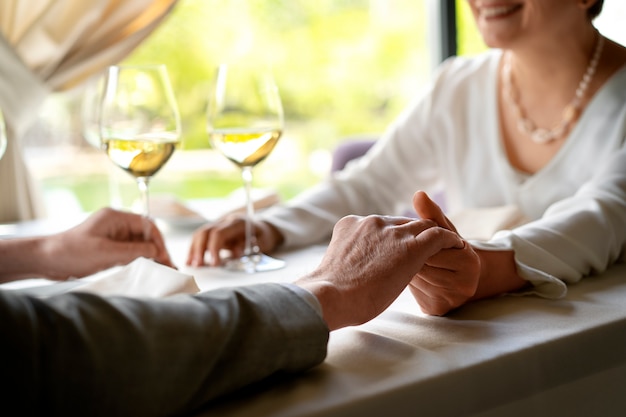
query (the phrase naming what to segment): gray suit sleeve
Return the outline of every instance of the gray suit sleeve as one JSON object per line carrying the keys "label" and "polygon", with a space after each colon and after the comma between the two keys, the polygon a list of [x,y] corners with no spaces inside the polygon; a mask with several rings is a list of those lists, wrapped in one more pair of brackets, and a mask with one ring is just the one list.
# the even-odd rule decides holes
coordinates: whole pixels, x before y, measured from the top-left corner
{"label": "gray suit sleeve", "polygon": [[0,291],[0,354],[2,358],[2,380],[9,385],[3,392],[3,409],[23,410],[19,415],[118,415],[146,416],[175,415],[192,410],[219,396],[278,372],[299,372],[319,364],[325,357],[329,332],[325,324],[310,305],[288,288],[279,284],[260,284],[251,286],[217,290],[194,296],[178,296],[157,300],[147,300],[119,297],[106,298],[84,293],[74,293],[42,299]]}

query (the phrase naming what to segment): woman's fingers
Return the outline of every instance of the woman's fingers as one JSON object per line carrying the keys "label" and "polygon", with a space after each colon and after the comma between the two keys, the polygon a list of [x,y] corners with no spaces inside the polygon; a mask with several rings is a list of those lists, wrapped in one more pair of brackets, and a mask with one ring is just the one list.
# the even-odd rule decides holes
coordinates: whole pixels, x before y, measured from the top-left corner
{"label": "woman's fingers", "polygon": [[422,219],[430,219],[436,222],[441,227],[457,232],[456,228],[446,216],[439,206],[433,201],[429,197],[424,191],[418,191],[414,194],[413,201],[413,205],[416,212]]}
{"label": "woman's fingers", "polygon": [[245,218],[238,216],[233,216],[221,220],[218,222],[203,226],[194,233],[187,260],[187,264],[196,267],[205,265],[205,253],[208,252],[210,257],[210,263],[213,267],[221,265],[220,253],[224,250],[230,251],[234,256],[238,256],[242,253],[245,242]]}
{"label": "woman's fingers", "polygon": [[207,248],[209,238],[212,225],[204,225],[199,229],[195,231],[192,237],[192,240],[186,263],[187,265],[197,267],[205,265],[204,259],[204,255]]}

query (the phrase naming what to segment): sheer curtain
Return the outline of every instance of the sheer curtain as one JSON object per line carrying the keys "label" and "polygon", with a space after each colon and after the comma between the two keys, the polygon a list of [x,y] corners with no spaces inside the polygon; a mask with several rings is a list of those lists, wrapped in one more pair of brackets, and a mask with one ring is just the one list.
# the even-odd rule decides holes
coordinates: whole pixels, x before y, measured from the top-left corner
{"label": "sheer curtain", "polygon": [[0,5],[0,107],[4,114],[9,142],[5,156],[0,161],[0,223],[31,219],[44,215],[39,191],[31,179],[20,150],[20,139],[36,117],[38,108],[49,92],[63,90],[76,85],[107,66],[120,61],[154,30],[172,9],[177,0],[94,0],[86,1],[64,0],[1,0]]}

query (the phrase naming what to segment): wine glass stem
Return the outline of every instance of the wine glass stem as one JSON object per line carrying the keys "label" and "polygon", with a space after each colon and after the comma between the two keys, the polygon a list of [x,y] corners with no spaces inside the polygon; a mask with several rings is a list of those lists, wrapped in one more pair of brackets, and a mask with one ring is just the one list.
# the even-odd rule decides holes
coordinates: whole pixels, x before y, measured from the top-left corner
{"label": "wine glass stem", "polygon": [[259,249],[256,243],[255,235],[253,232],[253,227],[254,207],[251,193],[252,181],[253,178],[252,173],[252,166],[244,166],[242,169],[242,176],[244,187],[246,203],[246,227],[245,248],[244,253],[247,257],[258,253]]}
{"label": "wine glass stem", "polygon": [[137,180],[138,187],[140,192],[140,196],[142,205],[142,212],[144,221],[143,224],[144,231],[143,232],[144,236],[144,240],[150,240],[151,237],[149,215],[150,215],[149,206],[149,184],[148,186],[149,178],[147,177],[138,177]]}

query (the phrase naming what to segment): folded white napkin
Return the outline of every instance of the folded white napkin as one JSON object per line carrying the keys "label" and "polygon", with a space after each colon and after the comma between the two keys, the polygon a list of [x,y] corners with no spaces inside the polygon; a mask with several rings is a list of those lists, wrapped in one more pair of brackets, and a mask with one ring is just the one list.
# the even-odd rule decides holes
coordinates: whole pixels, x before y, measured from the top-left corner
{"label": "folded white napkin", "polygon": [[101,295],[119,295],[139,297],[153,297],[157,298],[177,294],[197,294],[200,290],[193,276],[185,274],[146,258],[138,258],[126,266],[112,268],[81,279],[84,284],[73,287],[67,292],[89,292]]}

